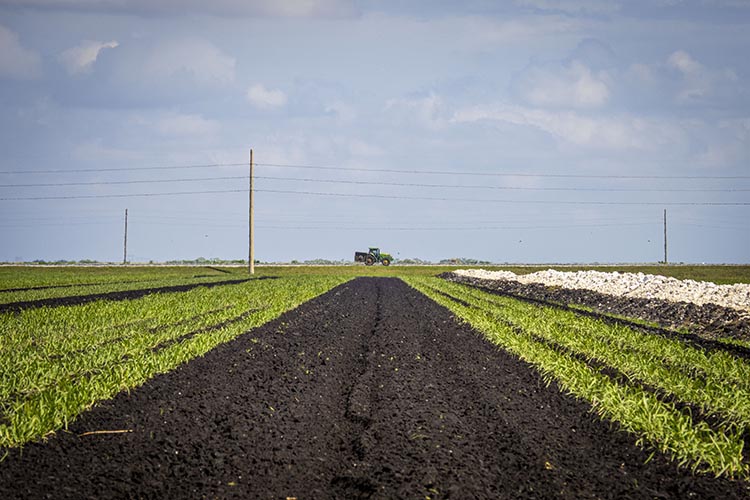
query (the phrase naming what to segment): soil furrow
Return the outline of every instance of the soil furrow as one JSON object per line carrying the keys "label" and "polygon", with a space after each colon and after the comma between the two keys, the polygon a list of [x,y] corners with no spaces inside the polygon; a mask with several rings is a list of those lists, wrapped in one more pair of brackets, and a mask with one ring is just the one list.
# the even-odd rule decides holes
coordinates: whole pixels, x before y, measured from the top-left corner
{"label": "soil furrow", "polygon": [[[534,369],[486,341],[479,333],[456,321],[449,311],[396,279],[357,278],[167,374],[158,376],[142,387],[98,405],[48,441],[10,451],[0,467],[0,498],[91,498],[95,497],[180,498],[551,498],[747,498],[748,483],[691,474],[657,453],[647,464],[650,453],[635,446],[635,438],[592,414],[588,405],[560,392],[554,383],[548,386]],[[127,433],[83,435],[96,430],[131,430]]]}

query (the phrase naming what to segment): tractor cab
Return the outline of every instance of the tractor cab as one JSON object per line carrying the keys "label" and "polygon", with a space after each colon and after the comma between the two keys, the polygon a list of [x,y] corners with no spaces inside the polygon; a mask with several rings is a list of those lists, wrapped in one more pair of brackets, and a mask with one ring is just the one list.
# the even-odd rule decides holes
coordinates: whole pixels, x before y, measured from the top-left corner
{"label": "tractor cab", "polygon": [[368,253],[374,256],[377,262],[378,261],[380,260],[380,249],[376,247],[370,247]]}

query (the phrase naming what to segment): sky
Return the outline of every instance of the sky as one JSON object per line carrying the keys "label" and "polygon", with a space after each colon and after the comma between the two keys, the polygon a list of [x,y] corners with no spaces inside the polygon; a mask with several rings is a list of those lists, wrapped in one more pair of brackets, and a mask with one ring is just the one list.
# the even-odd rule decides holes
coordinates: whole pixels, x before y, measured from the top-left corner
{"label": "sky", "polygon": [[0,0],[0,261],[77,260],[123,261],[124,215],[128,209],[128,261],[141,262],[198,258],[246,259],[248,254],[248,177],[250,148],[254,159],[255,259],[266,262],[316,259],[353,259],[353,253],[375,245],[401,259],[473,258],[501,263],[582,263],[657,262],[664,259],[664,219],[666,210],[669,262],[750,264],[750,0],[517,0],[513,1],[221,0]]}

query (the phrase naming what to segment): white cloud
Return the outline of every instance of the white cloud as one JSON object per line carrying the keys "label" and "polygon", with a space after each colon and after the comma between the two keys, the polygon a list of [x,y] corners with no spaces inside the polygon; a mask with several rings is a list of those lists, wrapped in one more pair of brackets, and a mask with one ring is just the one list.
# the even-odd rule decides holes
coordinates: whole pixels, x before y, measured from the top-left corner
{"label": "white cloud", "polygon": [[686,75],[693,74],[703,70],[702,65],[692,58],[686,51],[678,50],[669,56],[667,63],[670,67],[677,69]]}
{"label": "white cloud", "polygon": [[354,11],[352,4],[344,0],[288,0],[284,1],[272,0],[263,0],[254,2],[230,1],[226,3],[235,3],[239,5],[254,3],[250,12],[267,15],[289,17],[334,17],[344,15],[351,15]]}
{"label": "white cloud", "polygon": [[386,102],[385,110],[393,113],[395,117],[401,121],[410,121],[415,120],[421,125],[431,129],[437,129],[443,127],[446,123],[444,116],[445,107],[441,97],[432,92],[424,97],[400,99],[391,99]]}
{"label": "white cloud", "polygon": [[705,149],[701,154],[696,156],[696,162],[710,168],[718,169],[723,168],[729,168],[740,165],[745,167],[750,159],[750,117],[720,120],[717,125],[704,133]]}
{"label": "white cloud", "polygon": [[118,41],[103,42],[99,41],[87,40],[76,46],[68,49],[60,54],[59,59],[66,69],[69,74],[72,75],[90,72],[101,51],[105,49],[112,49],[119,46]]}
{"label": "white cloud", "polygon": [[532,127],[547,133],[567,143],[595,149],[616,150],[648,150],[682,141],[682,134],[679,128],[666,123],[657,122],[627,115],[601,116],[590,116],[568,111],[556,112],[511,105],[499,104],[494,106],[487,106],[468,108],[457,111],[451,121],[455,123],[469,123],[485,121],[498,121],[515,125]]}
{"label": "white cloud", "polygon": [[340,101],[336,101],[325,105],[324,110],[326,114],[332,115],[342,122],[352,122],[357,116],[357,112],[352,106]]}
{"label": "white cloud", "polygon": [[535,8],[541,10],[547,10],[563,12],[574,14],[578,13],[601,14],[608,14],[618,12],[621,7],[620,2],[612,0],[516,0],[516,4],[521,6]]}
{"label": "white cloud", "polygon": [[236,59],[224,53],[212,43],[202,39],[193,38],[171,40],[156,46],[140,65],[139,72],[144,75],[157,80],[162,80],[168,77],[188,77],[201,84],[214,85],[225,85],[234,82],[235,74]]}
{"label": "white cloud", "polygon": [[385,152],[379,147],[364,141],[355,138],[348,141],[348,145],[349,153],[354,157],[371,157],[382,156]]}
{"label": "white cloud", "polygon": [[354,15],[357,11],[352,1],[348,0],[216,0],[209,1],[201,0],[37,0],[2,0],[3,4],[41,9],[85,11],[142,15],[166,15],[181,16],[188,12],[225,16],[268,16],[291,17],[344,17]]}
{"label": "white cloud", "polygon": [[16,34],[0,24],[0,77],[8,77],[20,79],[31,79],[37,77],[41,74],[41,59],[37,53],[22,46]]}
{"label": "white cloud", "polygon": [[91,140],[75,145],[72,151],[73,158],[79,161],[89,162],[106,161],[143,161],[143,153],[139,150],[130,150],[104,145],[101,138],[96,138]]}
{"label": "white cloud", "polygon": [[463,21],[466,25],[462,28],[468,28],[474,37],[478,37],[483,44],[492,43],[537,43],[543,40],[553,38],[559,39],[560,35],[577,34],[582,29],[583,25],[580,21],[564,16],[550,15],[535,15],[500,21],[483,18],[468,18]]}
{"label": "white cloud", "polygon": [[255,107],[263,109],[268,109],[281,107],[285,105],[287,101],[287,98],[283,91],[276,89],[268,89],[261,84],[256,84],[248,88],[246,95],[247,100]]}
{"label": "white cloud", "polygon": [[730,69],[721,70],[709,69],[695,59],[686,51],[678,50],[669,56],[666,63],[668,68],[678,71],[682,78],[681,86],[677,94],[677,101],[684,102],[699,101],[717,93],[719,88],[728,84],[737,84],[738,76]]}
{"label": "white cloud", "polygon": [[217,135],[220,129],[219,123],[196,114],[187,114],[171,113],[157,119],[153,123],[154,129],[162,136],[175,138],[188,137],[211,137]]}
{"label": "white cloud", "polygon": [[603,71],[595,72],[580,62],[574,60],[570,65],[561,67],[532,67],[524,73],[517,83],[518,92],[525,101],[535,106],[548,107],[568,107],[587,108],[600,107],[608,102],[610,95],[609,85],[611,80],[607,73]]}
{"label": "white cloud", "polygon": [[641,63],[632,63],[627,71],[627,76],[628,76],[643,84],[652,84],[656,83],[657,79],[654,69],[647,64]]}

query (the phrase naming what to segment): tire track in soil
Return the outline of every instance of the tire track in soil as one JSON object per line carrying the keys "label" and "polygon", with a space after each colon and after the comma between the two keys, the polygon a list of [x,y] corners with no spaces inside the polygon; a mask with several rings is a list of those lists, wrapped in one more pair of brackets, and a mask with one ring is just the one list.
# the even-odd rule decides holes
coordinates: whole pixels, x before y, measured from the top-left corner
{"label": "tire track in soil", "polygon": [[358,366],[356,375],[346,398],[346,408],[345,415],[349,422],[348,434],[351,439],[351,454],[345,458],[344,463],[352,465],[342,474],[336,475],[330,483],[332,496],[342,498],[370,498],[376,491],[377,485],[367,477],[372,473],[370,464],[364,460],[372,444],[373,437],[370,428],[372,421],[371,413],[372,407],[372,385],[373,381],[371,340],[377,337],[382,317],[382,308],[381,287],[377,287],[374,299],[375,307],[375,313],[371,329],[359,339],[361,347],[357,354]]}
{"label": "tire track in soil", "polygon": [[[345,284],[167,374],[156,377],[142,387],[101,404],[45,443],[27,445],[21,452],[13,449],[0,465],[0,498],[84,498],[103,497],[186,498],[487,498],[687,498],[748,498],[748,483],[692,475],[658,454],[646,465],[649,454],[635,447],[634,438],[591,414],[589,406],[559,392],[554,384],[548,387],[531,367],[494,347],[468,326],[458,324],[449,311],[394,278],[360,278]],[[130,433],[81,436],[85,431],[130,429]]]}

